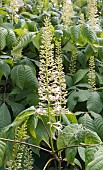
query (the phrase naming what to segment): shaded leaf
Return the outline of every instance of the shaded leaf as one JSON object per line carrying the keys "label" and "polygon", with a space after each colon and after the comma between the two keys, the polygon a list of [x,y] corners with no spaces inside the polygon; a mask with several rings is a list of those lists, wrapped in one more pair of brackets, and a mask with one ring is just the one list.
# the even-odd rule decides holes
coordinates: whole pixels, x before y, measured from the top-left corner
{"label": "shaded leaf", "polygon": [[90,92],[89,99],[88,97],[87,103],[87,107],[88,111],[92,111],[96,113],[100,113],[103,107],[103,105],[101,99],[99,95],[96,91],[92,91],[94,92]]}
{"label": "shaded leaf", "polygon": [[74,74],[73,81],[74,79],[74,84],[78,83],[81,79],[83,79],[86,74],[88,73],[88,69],[80,69]]}
{"label": "shaded leaf", "polygon": [[5,103],[3,103],[0,108],[0,128],[3,128],[11,123],[11,118],[10,113]]}

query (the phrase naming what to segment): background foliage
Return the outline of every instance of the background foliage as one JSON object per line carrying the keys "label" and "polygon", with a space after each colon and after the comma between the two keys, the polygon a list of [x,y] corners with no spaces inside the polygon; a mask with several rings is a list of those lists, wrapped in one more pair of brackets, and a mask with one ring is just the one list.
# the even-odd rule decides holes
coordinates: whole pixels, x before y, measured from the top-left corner
{"label": "background foliage", "polygon": [[[17,6],[11,8],[9,0],[2,0],[0,3],[0,125],[1,137],[12,139],[15,139],[15,128],[17,132],[17,126],[21,126],[27,119],[27,129],[28,133],[25,140],[29,143],[42,146],[45,148],[49,148],[49,138],[45,130],[44,122],[45,125],[48,121],[46,115],[41,119],[34,110],[38,107],[39,100],[38,89],[39,85],[38,80],[39,64],[40,58],[39,58],[41,42],[41,29],[44,25],[44,19],[49,16],[53,27],[53,36],[54,50],[55,48],[55,40],[61,38],[62,56],[68,95],[67,96],[67,108],[72,112],[69,116],[62,115],[62,122],[63,128],[57,140],[57,150],[61,149],[66,146],[77,145],[81,143],[88,144],[95,144],[102,143],[103,139],[103,1],[99,0],[95,1],[94,7],[92,1],[82,0],[72,0],[73,14],[68,16],[68,9],[64,8],[65,1],[59,0],[50,1],[48,0],[39,1],[27,0],[18,0]],[[62,164],[64,170],[71,169],[102,170],[103,164],[103,147],[96,145],[96,147],[84,147],[80,146],[76,148],[66,148],[62,153],[63,157]],[[33,169],[39,170],[43,169],[47,160],[49,159],[50,155],[38,149],[31,147],[33,154]],[[5,169],[5,165],[12,153],[13,144],[0,141],[0,162],[1,170]],[[69,18],[69,23],[63,18],[64,12]],[[50,163],[49,170],[54,168],[54,163]],[[92,20],[93,16],[96,23],[92,25]],[[52,127],[52,134],[55,134],[55,130]],[[56,122],[52,116],[51,118],[53,123]],[[49,125],[46,125],[46,128],[49,132]],[[97,11],[93,13],[93,9]]]}

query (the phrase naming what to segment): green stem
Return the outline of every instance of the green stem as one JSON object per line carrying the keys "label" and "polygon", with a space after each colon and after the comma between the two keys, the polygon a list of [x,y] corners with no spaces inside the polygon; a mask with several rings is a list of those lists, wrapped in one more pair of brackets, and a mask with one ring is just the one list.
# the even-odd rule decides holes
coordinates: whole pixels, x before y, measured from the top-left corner
{"label": "green stem", "polygon": [[55,160],[55,158],[52,158],[48,160],[43,169],[44,170],[46,170],[47,167],[52,160]]}

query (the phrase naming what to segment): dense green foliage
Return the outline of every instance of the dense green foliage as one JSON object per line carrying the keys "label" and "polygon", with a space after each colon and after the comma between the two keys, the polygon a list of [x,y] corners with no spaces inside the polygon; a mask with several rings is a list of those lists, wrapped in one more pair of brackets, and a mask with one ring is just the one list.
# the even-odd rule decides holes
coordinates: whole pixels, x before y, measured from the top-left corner
{"label": "dense green foliage", "polygon": [[[14,0],[2,0],[0,3],[0,140],[0,170],[34,169],[37,170],[61,170],[59,169],[68,170],[102,170],[103,168],[103,110],[103,1],[101,0],[51,0]],[[55,101],[50,100],[49,95],[58,95],[52,90],[52,94],[48,84],[45,85],[46,89],[43,94],[47,93],[46,99],[41,97],[40,86],[48,82],[50,83],[50,87],[55,81],[61,89],[61,98],[57,100],[61,109],[59,115],[55,110]],[[43,104],[44,109],[42,114],[38,114],[39,108]],[[45,78],[45,72],[40,68],[45,68],[46,64],[49,65],[46,69],[48,73]],[[40,81],[40,77],[41,71],[45,79]],[[66,87],[67,92],[65,92],[65,82],[63,78],[65,73]],[[61,74],[53,75],[56,68],[59,73]],[[62,63],[58,57],[62,58],[64,69],[62,67]],[[53,79],[50,77],[52,72]],[[66,104],[66,108],[62,107]],[[48,21],[46,26],[46,19]],[[52,66],[52,59],[54,63]]]}

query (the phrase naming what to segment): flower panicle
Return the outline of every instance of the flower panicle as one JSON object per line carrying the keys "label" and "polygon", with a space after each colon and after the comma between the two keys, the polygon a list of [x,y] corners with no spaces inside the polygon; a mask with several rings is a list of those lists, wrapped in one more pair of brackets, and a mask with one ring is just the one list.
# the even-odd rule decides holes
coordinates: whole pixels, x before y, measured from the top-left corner
{"label": "flower panicle", "polygon": [[91,87],[92,90],[95,90],[96,86],[96,81],[95,83],[96,78],[95,67],[94,56],[91,56],[89,60],[89,71],[88,78],[88,82]]}
{"label": "flower panicle", "polygon": [[63,106],[66,102],[66,98],[65,100],[66,95],[65,88],[66,90],[65,78],[62,65],[61,45],[61,43],[59,42],[57,43],[56,48],[56,59],[54,59],[54,51],[52,41],[53,37],[52,28],[50,21],[47,17],[45,20],[44,26],[42,30],[42,36],[41,34],[42,39],[42,43],[40,53],[40,62],[39,81],[39,86],[40,84],[38,91],[40,98],[38,113],[40,113],[40,108],[41,110],[41,114],[46,114],[46,112],[45,108],[47,108],[49,111],[51,107],[53,109],[52,113],[55,114],[60,114]]}
{"label": "flower panicle", "polygon": [[87,10],[88,8],[89,18],[90,26],[93,27],[95,27],[97,25],[98,21],[98,16],[97,11],[98,13],[97,6],[97,0],[89,0],[88,3]]}
{"label": "flower panicle", "polygon": [[77,56],[77,51],[76,50],[72,52],[72,54],[69,68],[70,74],[74,74],[76,72],[76,68]]}
{"label": "flower panicle", "polygon": [[63,0],[63,5],[62,9],[63,7],[63,12],[62,17],[63,23],[65,26],[69,26],[70,25],[72,21],[71,22],[71,18],[74,14],[73,9],[73,5],[71,1],[72,0]]}
{"label": "flower panicle", "polygon": [[67,96],[66,85],[65,75],[63,69],[62,57],[61,44],[61,39],[58,41],[56,41],[56,69],[58,73],[57,76],[58,81],[58,85],[60,89],[60,97],[59,97],[61,109],[63,106],[65,109],[66,105],[66,101],[67,103],[66,96]]}

